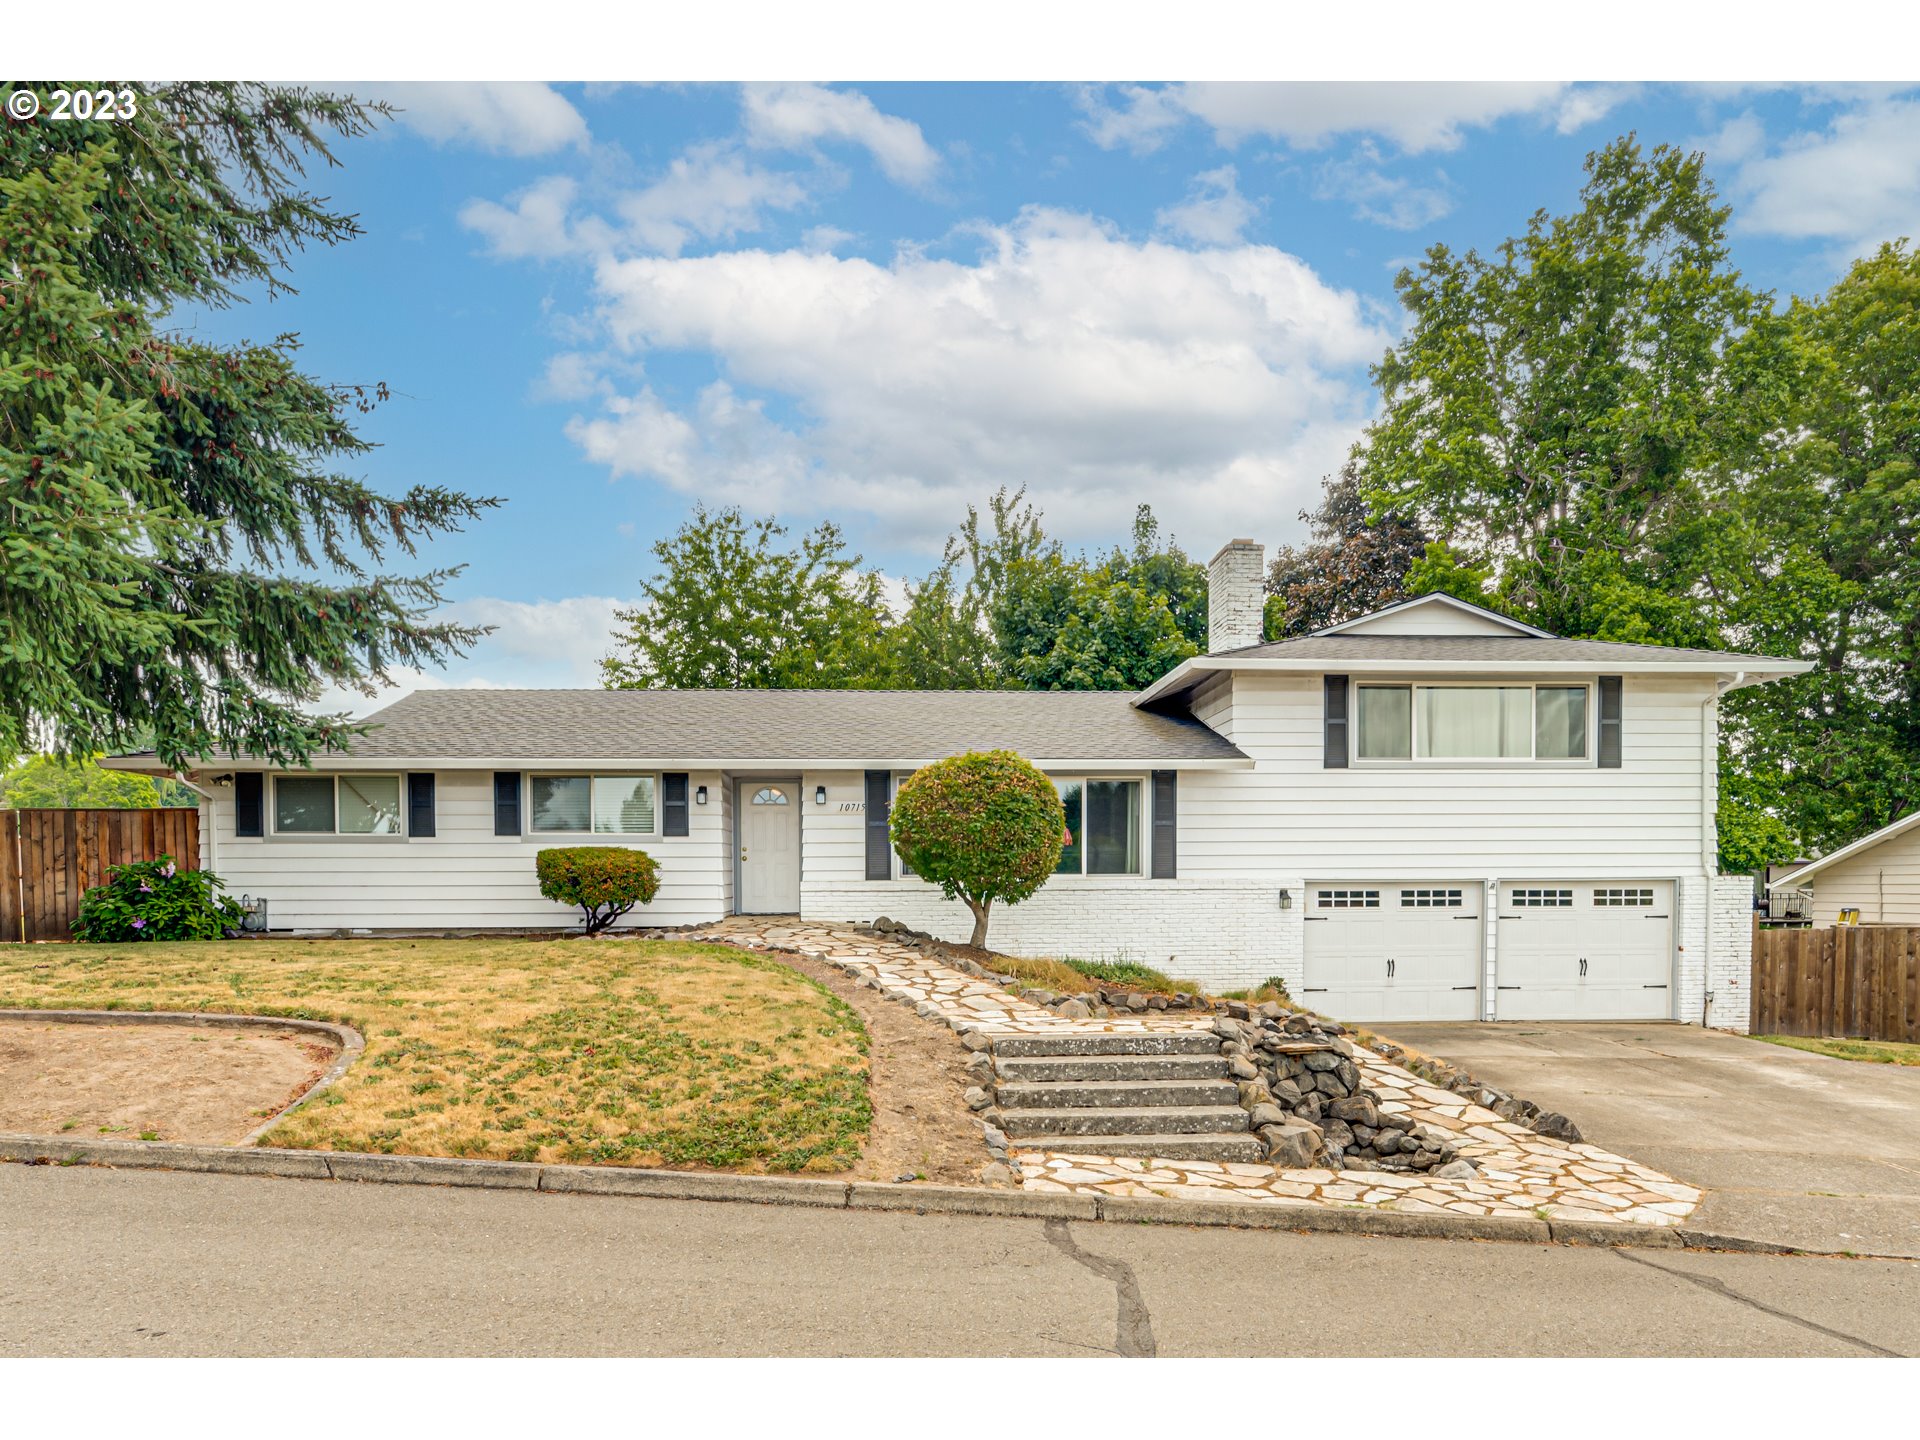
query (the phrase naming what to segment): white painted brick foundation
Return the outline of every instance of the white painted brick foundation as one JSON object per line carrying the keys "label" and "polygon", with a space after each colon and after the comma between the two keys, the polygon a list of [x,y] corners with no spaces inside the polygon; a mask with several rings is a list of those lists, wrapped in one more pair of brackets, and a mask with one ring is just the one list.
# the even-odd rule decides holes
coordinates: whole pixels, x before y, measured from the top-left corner
{"label": "white painted brick foundation", "polygon": [[[1278,974],[1297,989],[1301,964],[1300,911],[1278,909],[1279,882],[1193,880],[1165,883],[1087,878],[1070,883],[1051,883],[1021,905],[996,905],[990,921],[989,942],[992,948],[1020,956],[1134,961],[1216,990],[1246,988]],[[962,903],[945,901],[936,887],[915,880],[802,885],[802,915],[808,919],[868,922],[882,915],[954,942],[965,942],[971,933],[971,914]],[[1292,884],[1295,907],[1301,902],[1298,881]]]}

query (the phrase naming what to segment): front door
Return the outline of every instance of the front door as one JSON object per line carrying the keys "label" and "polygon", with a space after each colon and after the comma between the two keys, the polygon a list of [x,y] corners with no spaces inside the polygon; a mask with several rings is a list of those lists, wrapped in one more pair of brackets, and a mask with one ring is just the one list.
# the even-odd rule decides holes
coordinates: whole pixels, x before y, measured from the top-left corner
{"label": "front door", "polygon": [[741,782],[737,795],[740,888],[739,911],[746,914],[797,914],[800,900],[800,808],[798,783],[784,782]]}

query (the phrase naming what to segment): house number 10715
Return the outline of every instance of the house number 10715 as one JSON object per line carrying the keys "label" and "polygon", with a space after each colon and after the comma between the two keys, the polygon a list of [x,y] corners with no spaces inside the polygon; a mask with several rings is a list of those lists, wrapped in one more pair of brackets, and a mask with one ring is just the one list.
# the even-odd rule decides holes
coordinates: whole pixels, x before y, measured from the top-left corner
{"label": "house number 10715", "polygon": [[845,801],[840,804],[839,808],[842,813],[860,813],[864,811],[864,801]]}

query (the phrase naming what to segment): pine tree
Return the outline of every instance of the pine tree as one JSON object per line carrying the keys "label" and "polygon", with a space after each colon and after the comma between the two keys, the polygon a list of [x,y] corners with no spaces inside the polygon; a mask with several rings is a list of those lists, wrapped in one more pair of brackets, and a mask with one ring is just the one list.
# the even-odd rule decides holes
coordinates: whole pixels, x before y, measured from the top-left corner
{"label": "pine tree", "polygon": [[76,757],[148,742],[172,765],[224,747],[292,764],[351,742],[355,726],[305,710],[329,683],[364,687],[396,665],[438,664],[484,632],[427,619],[453,569],[399,577],[380,570],[390,546],[412,555],[420,539],[455,528],[495,503],[433,486],[385,496],[342,470],[368,450],[351,421],[385,397],[384,387],[329,386],[297,368],[297,337],[221,347],[170,332],[164,323],[175,306],[231,306],[252,291],[289,290],[288,263],[306,244],[339,244],[359,233],[356,222],[301,188],[308,163],[335,163],[325,137],[365,134],[385,112],[344,97],[280,86],[188,83],[141,90],[133,119],[0,124],[0,763],[30,746]]}

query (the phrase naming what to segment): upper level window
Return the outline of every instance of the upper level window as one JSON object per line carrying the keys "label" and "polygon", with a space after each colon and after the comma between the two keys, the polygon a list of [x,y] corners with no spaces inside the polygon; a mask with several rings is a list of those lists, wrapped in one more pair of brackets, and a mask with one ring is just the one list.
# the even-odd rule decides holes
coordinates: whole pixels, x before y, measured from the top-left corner
{"label": "upper level window", "polygon": [[1066,833],[1056,873],[1122,875],[1140,873],[1140,821],[1141,783],[1136,780],[1089,780],[1056,781],[1066,815]]}
{"label": "upper level window", "polygon": [[1355,754],[1361,760],[1455,760],[1460,759],[1583,760],[1588,752],[1588,687],[1543,685],[1362,685],[1357,688]]}
{"label": "upper level window", "polygon": [[401,835],[401,779],[396,775],[282,775],[274,778],[274,829],[277,834],[302,835]]}
{"label": "upper level window", "polygon": [[585,833],[619,835],[652,834],[655,827],[655,780],[654,776],[608,775],[532,776],[530,782],[530,829],[537,833]]}

